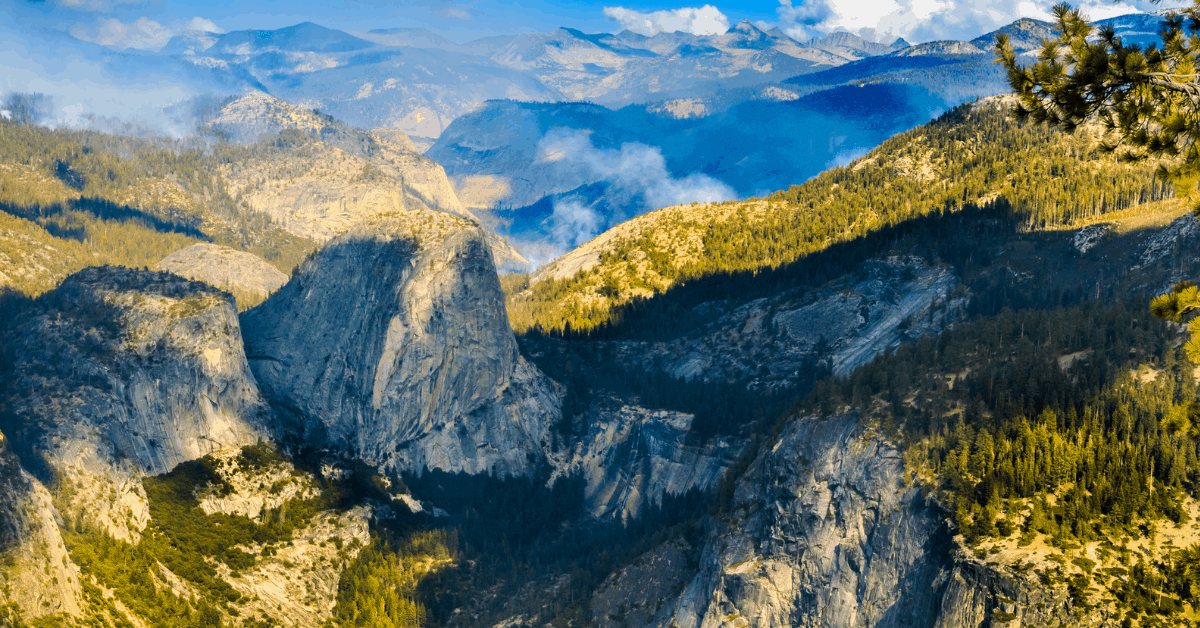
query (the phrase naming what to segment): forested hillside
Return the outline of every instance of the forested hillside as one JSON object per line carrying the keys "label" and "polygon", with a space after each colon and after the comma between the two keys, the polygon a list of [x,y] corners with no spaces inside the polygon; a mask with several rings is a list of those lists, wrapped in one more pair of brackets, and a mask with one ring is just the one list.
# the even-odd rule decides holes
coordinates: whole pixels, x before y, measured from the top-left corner
{"label": "forested hillside", "polygon": [[825,413],[854,409],[894,437],[909,443],[905,458],[911,478],[940,496],[968,545],[990,561],[1034,570],[1046,585],[1066,582],[1079,608],[1111,605],[1123,615],[1151,622],[1156,615],[1178,617],[1186,604],[1198,604],[1194,515],[1200,482],[1194,403],[1196,395],[1195,366],[1184,356],[1178,327],[1148,316],[1143,301],[1113,304],[1093,303],[1063,309],[1010,311],[960,326],[935,338],[927,337],[880,358],[845,378],[820,381],[799,411]]}
{"label": "forested hillside", "polygon": [[288,233],[229,194],[217,171],[225,152],[247,150],[209,146],[201,141],[151,140],[86,131],[55,130],[5,121],[0,122],[0,218],[5,224],[0,236],[0,269],[11,288],[33,295],[51,288],[66,275],[87,265],[112,264],[136,267],[151,266],[171,252],[200,241],[214,242],[257,254],[288,273],[316,244]]}
{"label": "forested hillside", "polygon": [[915,218],[951,214],[970,207],[996,207],[1012,212],[1023,231],[1082,226],[1108,213],[1174,195],[1171,185],[1155,178],[1151,165],[1123,165],[1097,151],[1098,136],[1087,128],[1071,136],[1011,120],[1005,100],[989,99],[957,108],[923,127],[895,136],[851,165],[831,169],[807,182],[762,198],[715,204],[672,207],[652,212],[616,227],[525,279],[508,277],[510,317],[516,330],[586,330],[619,320],[618,305],[703,277],[778,268],[810,255]]}

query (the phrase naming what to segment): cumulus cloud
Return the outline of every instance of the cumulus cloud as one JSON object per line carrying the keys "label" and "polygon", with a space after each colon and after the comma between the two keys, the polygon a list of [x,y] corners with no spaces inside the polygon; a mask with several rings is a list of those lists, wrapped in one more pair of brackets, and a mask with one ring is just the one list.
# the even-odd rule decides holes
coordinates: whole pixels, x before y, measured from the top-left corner
{"label": "cumulus cloud", "polygon": [[102,18],[90,24],[77,24],[68,29],[71,35],[81,40],[118,49],[143,49],[156,50],[162,47],[178,32],[187,31],[224,32],[215,23],[207,19],[199,17],[167,27],[160,23],[142,16],[135,21],[126,23],[114,18]]}
{"label": "cumulus cloud", "polygon": [[698,8],[685,8],[648,12],[642,12],[621,7],[605,7],[603,11],[606,17],[618,23],[623,29],[647,36],[652,36],[661,32],[686,32],[698,35],[722,34],[729,29],[729,19],[715,7],[708,4]]}
{"label": "cumulus cloud", "polygon": [[[803,40],[837,31],[848,31],[875,41],[890,41],[900,36],[915,42],[942,39],[971,39],[1024,17],[1047,19],[1051,16],[1050,9],[1058,0],[781,0],[777,11],[781,27],[793,38]],[[1084,0],[1074,3],[1094,20],[1120,15],[1164,8],[1177,4],[1170,1],[1156,4],[1150,0]]]}
{"label": "cumulus cloud", "polygon": [[85,41],[115,48],[155,49],[160,48],[168,42],[174,32],[155,21],[142,16],[129,24],[114,18],[102,18],[91,24],[76,24],[69,29],[70,35]]}
{"label": "cumulus cloud", "polygon": [[696,173],[678,178],[668,171],[664,157],[658,148],[639,143],[625,143],[618,149],[598,149],[593,145],[588,131],[555,127],[541,139],[538,149],[540,161],[553,163],[563,171],[569,171],[587,181],[603,183],[604,191],[600,198],[566,197],[555,202],[549,226],[554,243],[561,251],[576,247],[613,225],[639,214],[653,209],[692,202],[712,202],[736,198],[736,193],[731,187],[707,175]]}
{"label": "cumulus cloud", "polygon": [[198,17],[195,17],[182,24],[178,30],[183,31],[198,31],[214,33],[224,33],[225,31],[209,19]]}

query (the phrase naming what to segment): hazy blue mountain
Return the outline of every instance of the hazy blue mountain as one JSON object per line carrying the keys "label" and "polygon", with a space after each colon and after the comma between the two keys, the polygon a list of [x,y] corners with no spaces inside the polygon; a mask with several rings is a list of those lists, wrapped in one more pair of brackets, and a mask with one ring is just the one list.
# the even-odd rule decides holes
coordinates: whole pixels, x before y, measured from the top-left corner
{"label": "hazy blue mountain", "polygon": [[335,53],[353,52],[372,47],[372,43],[339,30],[331,29],[309,22],[305,22],[297,25],[275,30],[247,30],[230,32],[219,37],[212,47],[205,51],[211,54],[247,54],[253,51],[310,52]]}
{"label": "hazy blue mountain", "polygon": [[859,36],[845,32],[836,32],[822,38],[814,38],[807,42],[808,46],[825,50],[852,60],[856,60],[866,57],[884,55],[906,48],[910,45],[902,37],[890,44],[884,44],[866,40]]}
{"label": "hazy blue mountain", "polygon": [[[634,105],[615,110],[588,103],[540,103],[494,102],[453,122],[426,155],[437,160],[460,185],[460,198],[477,213],[489,210],[522,252],[536,258],[579,244],[605,228],[653,208],[680,203],[757,195],[802,181],[835,164],[849,161],[893,134],[925,122],[947,104],[924,88],[897,84],[835,87],[790,100],[750,99],[709,115],[678,118],[654,107]],[[490,198],[472,198],[463,188],[484,179],[497,194]],[[547,243],[555,250],[540,253],[536,245]]]}
{"label": "hazy blue mountain", "polygon": [[768,34],[749,22],[743,22],[713,37],[670,32],[646,37],[627,32],[590,34],[564,27],[549,33],[526,33],[513,37],[492,37],[460,44],[423,29],[378,29],[353,34],[307,22],[279,30],[247,30],[224,34],[182,33],[156,54],[189,65],[199,73],[244,77],[244,82],[275,96],[329,113],[357,126],[398,128],[420,141],[437,137],[451,120],[493,98],[544,102],[586,100],[614,107],[686,97],[713,97],[729,90],[748,89],[842,64],[849,58],[815,47],[802,45],[777,30]]}
{"label": "hazy blue mountain", "polygon": [[[915,126],[962,102],[1007,92],[1007,81],[992,52],[995,31],[972,41],[939,41],[910,45],[901,40],[885,47],[853,36],[832,36],[816,43],[829,47],[842,46],[844,54],[886,52],[820,70],[794,75],[776,83],[730,89],[716,96],[675,97],[655,103],[609,108],[589,103],[522,104],[509,101],[494,102],[453,122],[427,154],[440,162],[458,183],[464,204],[477,213],[493,213],[497,225],[536,259],[575,245],[603,228],[660,205],[658,201],[714,200],[713,194],[743,197],[805,181],[831,165],[850,160],[896,132]],[[650,37],[623,34],[619,37],[595,37],[597,44],[616,50],[631,47],[663,51],[671,46],[697,54],[720,54],[697,49],[706,39],[684,34]],[[1046,22],[1023,19],[996,32],[1009,33],[1019,51],[1031,50],[1052,31]],[[744,24],[707,43],[734,42],[745,49],[779,47],[778,36]],[[635,167],[655,171],[655,184],[630,171]],[[528,249],[535,243],[550,243],[551,252]],[[664,200],[663,187],[678,194]]]}

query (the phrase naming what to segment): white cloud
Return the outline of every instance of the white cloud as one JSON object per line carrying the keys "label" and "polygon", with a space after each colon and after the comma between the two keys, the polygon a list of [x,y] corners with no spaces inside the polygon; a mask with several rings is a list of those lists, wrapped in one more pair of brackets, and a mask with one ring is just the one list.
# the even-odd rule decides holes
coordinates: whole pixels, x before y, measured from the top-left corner
{"label": "white cloud", "polygon": [[167,43],[174,32],[155,21],[142,17],[128,24],[114,18],[102,18],[91,24],[76,24],[69,29],[70,34],[79,39],[97,44],[116,48],[155,49],[160,48]]}
{"label": "white cloud", "polygon": [[142,17],[132,22],[126,23],[114,18],[102,18],[91,24],[77,24],[68,29],[71,35],[81,40],[118,49],[128,48],[157,50],[166,44],[179,31],[201,31],[219,33],[225,32],[210,20],[199,17],[167,27],[156,21]]}
{"label": "white cloud", "polygon": [[[778,12],[781,27],[792,37],[802,40],[836,31],[848,31],[876,41],[889,41],[901,36],[915,42],[942,39],[971,39],[1024,17],[1047,20],[1051,15],[1050,9],[1059,0],[780,0]],[[1179,5],[1169,1],[1157,4],[1147,0],[1124,0],[1118,3],[1107,0],[1084,0],[1072,3],[1081,9],[1093,20]]]}
{"label": "white cloud", "polygon": [[210,20],[199,17],[193,17],[192,19],[182,24],[178,30],[183,31],[199,31],[215,33],[224,33],[225,31]]}
{"label": "white cloud", "polygon": [[471,19],[471,15],[466,9],[455,6],[437,10],[434,14],[440,17],[445,17],[466,20]]}
{"label": "white cloud", "polygon": [[[660,149],[640,143],[624,143],[617,149],[598,149],[592,144],[589,131],[566,128],[556,128],[549,130],[539,143],[539,159],[544,162],[553,162],[563,171],[582,175],[584,180],[609,184],[602,198],[591,202],[574,197],[562,198],[555,202],[549,224],[553,241],[560,253],[580,245],[611,226],[649,210],[692,202],[714,202],[736,198],[736,193],[731,187],[707,175],[696,173],[676,178],[668,169]],[[607,205],[607,211],[598,211],[601,205]]]}
{"label": "white cloud", "polygon": [[623,29],[647,36],[652,36],[661,32],[686,32],[698,35],[722,34],[729,29],[729,19],[715,7],[708,4],[698,8],[684,8],[651,12],[642,12],[621,7],[605,7],[603,11],[606,17],[620,24]]}
{"label": "white cloud", "polygon": [[125,4],[135,5],[136,4],[142,4],[145,0],[52,0],[54,4],[72,9],[90,11],[110,11],[118,6]]}

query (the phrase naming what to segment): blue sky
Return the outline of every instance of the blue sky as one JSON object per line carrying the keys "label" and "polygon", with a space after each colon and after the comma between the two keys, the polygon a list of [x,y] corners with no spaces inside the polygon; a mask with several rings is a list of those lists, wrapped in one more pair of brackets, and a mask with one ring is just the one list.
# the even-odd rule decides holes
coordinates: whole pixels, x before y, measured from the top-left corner
{"label": "blue sky", "polygon": [[[0,0],[0,5],[9,3],[17,20],[37,20],[42,25],[114,47],[155,48],[180,29],[200,27],[208,30],[271,29],[308,21],[346,30],[398,27],[426,27],[459,42],[483,36],[551,30],[562,25],[590,32],[677,30],[706,31],[747,18],[764,26],[779,26],[798,39],[843,29],[886,42],[900,35],[913,42],[945,38],[971,38],[1021,17],[1046,17],[1054,0],[755,0],[672,3],[638,0],[297,0],[283,2],[260,0],[173,1],[161,0]],[[1171,0],[1155,5],[1146,0],[1085,0],[1080,4],[1096,18],[1180,5]]]}
{"label": "blue sky", "polygon": [[[106,18],[132,24],[142,17],[172,29],[197,17],[210,21],[223,30],[278,28],[305,21],[348,30],[396,27],[426,27],[460,40],[492,35],[551,30],[562,25],[592,32],[621,30],[619,24],[605,17],[604,8],[618,6],[641,12],[672,10],[687,6],[679,3],[633,1],[605,2],[593,0],[399,0],[338,0],[328,1],[298,0],[291,2],[256,0],[176,1],[150,0],[134,1],[112,0],[0,0],[4,2],[23,2],[49,20],[58,22],[65,28]],[[745,0],[731,3],[718,3],[719,10],[735,23],[744,18],[756,21],[777,20],[778,0]]]}

